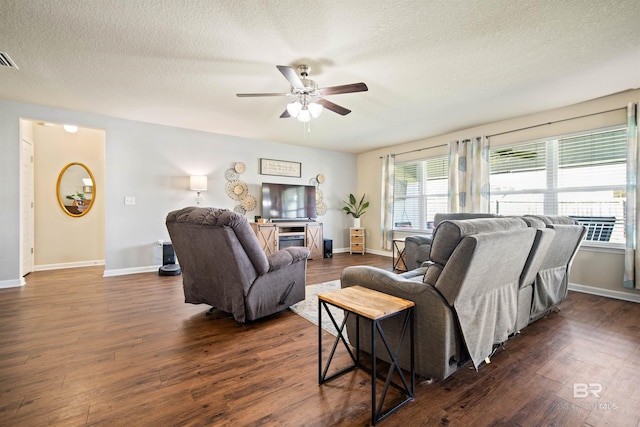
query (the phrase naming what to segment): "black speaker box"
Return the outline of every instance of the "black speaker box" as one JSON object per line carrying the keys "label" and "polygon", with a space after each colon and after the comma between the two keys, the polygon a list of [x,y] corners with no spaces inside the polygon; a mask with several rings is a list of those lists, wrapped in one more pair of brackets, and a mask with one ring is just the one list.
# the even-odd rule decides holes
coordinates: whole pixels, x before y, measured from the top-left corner
{"label": "black speaker box", "polygon": [[332,240],[330,239],[323,239],[324,247],[324,258],[332,258],[333,253],[332,248]]}
{"label": "black speaker box", "polygon": [[169,242],[164,242],[163,245],[163,265],[172,264],[176,263],[175,262],[175,253],[172,244]]}

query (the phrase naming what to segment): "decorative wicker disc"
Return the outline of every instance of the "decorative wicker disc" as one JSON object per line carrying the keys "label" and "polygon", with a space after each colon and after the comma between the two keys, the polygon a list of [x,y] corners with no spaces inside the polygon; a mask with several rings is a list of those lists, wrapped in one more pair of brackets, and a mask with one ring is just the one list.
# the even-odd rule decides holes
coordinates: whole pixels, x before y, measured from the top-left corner
{"label": "decorative wicker disc", "polygon": [[327,207],[326,203],[322,202],[321,202],[316,205],[316,212],[318,216],[320,216],[325,215],[327,211]]}
{"label": "decorative wicker disc", "polygon": [[318,182],[316,178],[314,177],[309,180],[309,185],[317,186],[318,184]]}
{"label": "decorative wicker disc", "polygon": [[322,174],[318,174],[316,178],[318,183],[320,183],[321,184],[325,182],[325,176]]}
{"label": "decorative wicker disc", "polygon": [[237,162],[234,167],[235,171],[240,174],[244,173],[246,170],[246,165],[242,162]]}
{"label": "decorative wicker disc", "polygon": [[241,201],[248,193],[248,189],[247,184],[242,181],[237,180],[228,182],[225,186],[225,190],[228,196],[234,200]]}
{"label": "decorative wicker disc", "polygon": [[316,190],[316,204],[317,204],[323,201],[323,192],[318,187]]}
{"label": "decorative wicker disc", "polygon": [[251,211],[255,209],[257,204],[256,201],[255,197],[251,195],[247,195],[241,202],[241,204],[246,210],[247,211]]}
{"label": "decorative wicker disc", "polygon": [[236,205],[234,208],[234,212],[244,215],[246,212],[245,208],[244,207],[240,205]]}
{"label": "decorative wicker disc", "polygon": [[239,179],[239,174],[233,169],[229,169],[225,172],[225,176],[228,181],[235,181]]}

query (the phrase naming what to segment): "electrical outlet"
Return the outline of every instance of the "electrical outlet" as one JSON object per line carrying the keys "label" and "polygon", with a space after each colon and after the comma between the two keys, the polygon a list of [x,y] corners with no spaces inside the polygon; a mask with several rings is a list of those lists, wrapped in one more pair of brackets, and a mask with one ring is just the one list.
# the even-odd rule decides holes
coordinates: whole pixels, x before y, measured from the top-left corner
{"label": "electrical outlet", "polygon": [[135,196],[125,196],[124,199],[124,204],[128,206],[132,206],[136,204]]}

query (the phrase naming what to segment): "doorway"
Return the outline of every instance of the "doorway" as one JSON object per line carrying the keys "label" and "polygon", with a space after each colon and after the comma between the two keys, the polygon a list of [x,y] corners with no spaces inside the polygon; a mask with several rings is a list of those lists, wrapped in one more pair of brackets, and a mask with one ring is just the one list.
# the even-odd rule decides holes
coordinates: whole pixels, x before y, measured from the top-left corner
{"label": "doorway", "polygon": [[[26,249],[28,238],[28,229],[32,230],[31,271],[36,271],[88,266],[104,265],[105,241],[104,175],[105,161],[105,130],[79,127],[72,133],[61,123],[50,123],[37,120],[21,119],[21,146],[23,140],[31,141],[33,162],[29,173],[29,165],[21,165],[21,192],[25,183],[32,182],[32,202],[31,217],[22,210],[21,225],[21,239],[24,243],[21,253],[21,264],[24,274],[28,274],[29,254]],[[87,166],[94,178],[91,191],[87,190],[87,197],[94,198],[91,210],[81,217],[70,216],[62,207],[63,203],[68,203],[67,196],[77,196],[76,191],[69,195],[66,189],[60,190],[60,180],[62,171],[71,163],[80,163]],[[28,195],[23,192],[21,198],[26,207]],[[84,191],[80,183],[77,192]]]}

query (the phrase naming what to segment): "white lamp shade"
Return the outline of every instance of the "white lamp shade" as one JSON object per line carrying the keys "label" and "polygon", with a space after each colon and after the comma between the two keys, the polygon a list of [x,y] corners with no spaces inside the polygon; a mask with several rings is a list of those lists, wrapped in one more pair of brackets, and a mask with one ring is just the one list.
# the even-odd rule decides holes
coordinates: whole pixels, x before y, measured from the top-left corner
{"label": "white lamp shade", "polygon": [[296,101],[295,102],[289,103],[287,106],[287,110],[289,114],[293,117],[297,117],[301,110],[302,106],[301,102]]}
{"label": "white lamp shade", "polygon": [[190,189],[193,191],[206,191],[207,189],[207,176],[190,176]]}
{"label": "white lamp shade", "polygon": [[310,103],[308,107],[308,109],[312,117],[315,118],[319,117],[323,110],[323,106],[321,104],[315,103]]}
{"label": "white lamp shade", "polygon": [[302,109],[299,113],[297,117],[298,120],[302,122],[306,122],[310,121],[311,117],[310,113],[308,109]]}

